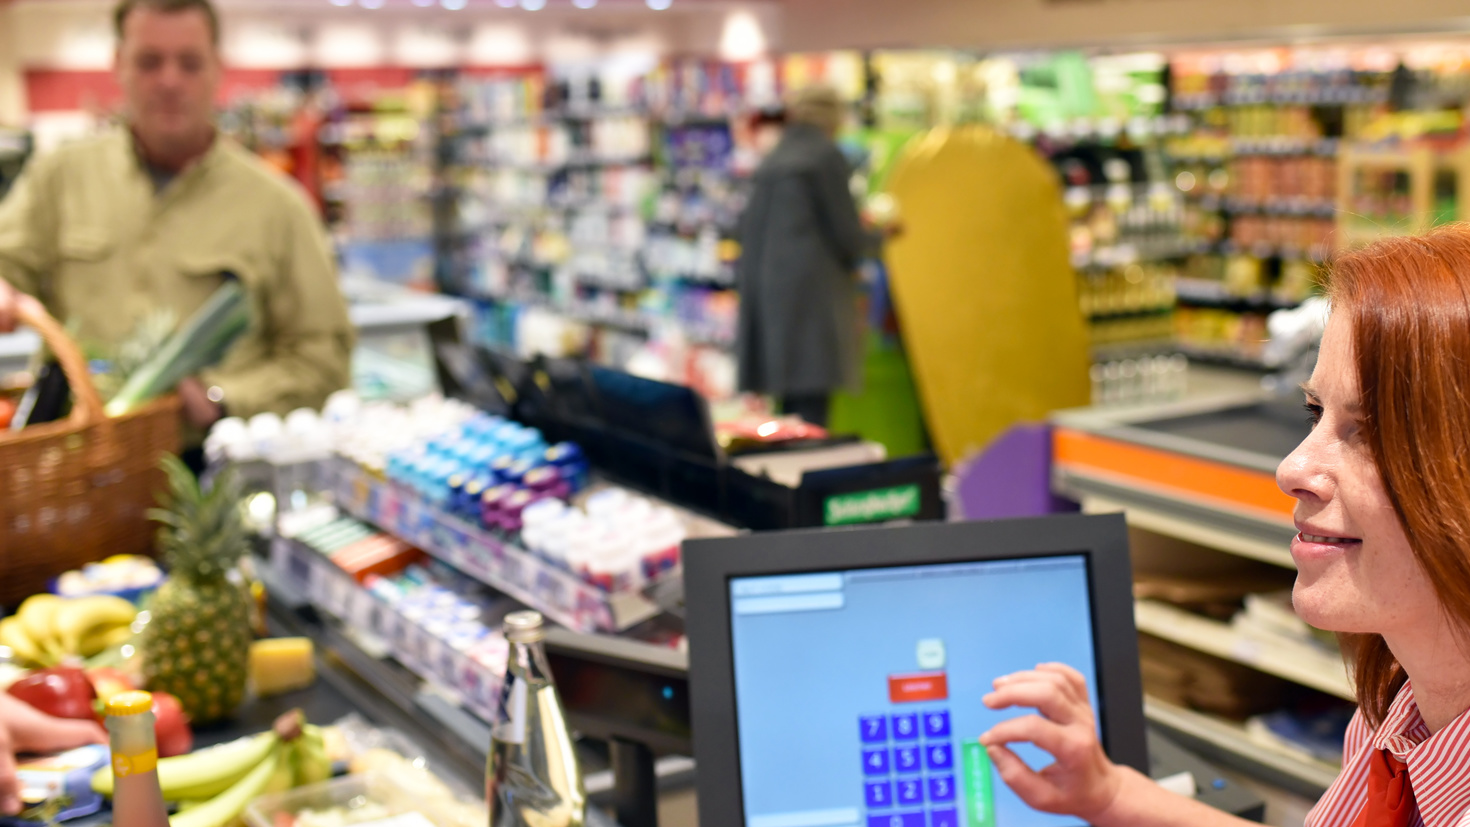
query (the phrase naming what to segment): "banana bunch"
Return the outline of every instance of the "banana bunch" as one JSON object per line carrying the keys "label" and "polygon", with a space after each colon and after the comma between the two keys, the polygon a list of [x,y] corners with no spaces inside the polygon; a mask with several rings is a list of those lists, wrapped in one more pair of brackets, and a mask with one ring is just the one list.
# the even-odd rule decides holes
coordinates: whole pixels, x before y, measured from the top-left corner
{"label": "banana bunch", "polygon": [[137,607],[122,598],[104,595],[75,598],[65,598],[50,594],[38,594],[27,598],[13,615],[0,620],[0,645],[9,647],[19,660],[42,667],[55,665],[68,656],[92,657],[108,648],[125,642],[132,637],[131,626],[137,616]]}
{"label": "banana bunch", "polygon": [[[262,794],[281,791],[329,779],[333,772],[322,729],[306,723],[299,710],[284,715],[270,731],[187,755],[160,759],[157,765],[158,780],[165,800],[178,803],[178,811],[170,820],[170,827],[223,827],[236,821],[249,803]],[[100,769],[91,780],[93,790],[110,798],[114,789],[114,777],[110,766]]]}

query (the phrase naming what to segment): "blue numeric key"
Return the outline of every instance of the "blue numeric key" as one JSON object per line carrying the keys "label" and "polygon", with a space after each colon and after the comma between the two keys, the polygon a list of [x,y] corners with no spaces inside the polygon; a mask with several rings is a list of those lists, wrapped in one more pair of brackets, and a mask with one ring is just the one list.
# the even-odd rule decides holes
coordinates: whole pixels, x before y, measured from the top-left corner
{"label": "blue numeric key", "polygon": [[919,735],[917,716],[913,714],[892,715],[893,731],[893,739],[898,740],[916,740]]}
{"label": "blue numeric key", "polygon": [[949,711],[943,711],[923,713],[924,733],[926,738],[948,738],[951,733]]}
{"label": "blue numeric key", "polygon": [[882,743],[887,741],[887,716],[877,715],[879,716],[864,716],[860,718],[860,735],[862,743]]}
{"label": "blue numeric key", "polygon": [[[925,827],[925,817],[923,811],[917,812],[908,812],[868,816],[867,827]],[[957,823],[952,823],[949,827],[958,827]]]}
{"label": "blue numeric key", "polygon": [[955,800],[955,791],[953,775],[936,775],[928,778],[928,794],[930,802],[949,802]]}
{"label": "blue numeric key", "polygon": [[921,771],[922,767],[921,747],[915,746],[898,746],[893,751],[893,756],[896,771],[901,773]]}
{"label": "blue numeric key", "polygon": [[897,799],[900,805],[923,804],[923,779],[913,778],[911,779],[898,779],[897,784]]}
{"label": "blue numeric key", "polygon": [[893,806],[893,798],[891,782],[885,781],[878,781],[876,782],[866,782],[865,787],[865,799],[869,809],[886,808]]}
{"label": "blue numeric key", "polygon": [[935,809],[930,812],[930,827],[959,827],[957,811],[951,808],[949,809]]}
{"label": "blue numeric key", "polygon": [[946,770],[952,768],[953,764],[952,748],[950,744],[930,744],[925,748],[926,764],[929,770]]}
{"label": "blue numeric key", "polygon": [[875,749],[863,749],[863,755],[864,775],[887,775],[889,771],[889,759],[888,750],[881,748]]}

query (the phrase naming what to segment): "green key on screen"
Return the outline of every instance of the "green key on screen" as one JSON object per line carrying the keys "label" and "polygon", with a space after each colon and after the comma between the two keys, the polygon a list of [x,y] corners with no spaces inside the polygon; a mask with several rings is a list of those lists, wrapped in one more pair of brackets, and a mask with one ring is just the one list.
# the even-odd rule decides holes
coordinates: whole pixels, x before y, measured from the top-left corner
{"label": "green key on screen", "polygon": [[966,812],[968,823],[967,827],[995,827],[992,767],[989,757],[984,748],[978,741],[971,741],[963,744],[963,769],[967,803]]}

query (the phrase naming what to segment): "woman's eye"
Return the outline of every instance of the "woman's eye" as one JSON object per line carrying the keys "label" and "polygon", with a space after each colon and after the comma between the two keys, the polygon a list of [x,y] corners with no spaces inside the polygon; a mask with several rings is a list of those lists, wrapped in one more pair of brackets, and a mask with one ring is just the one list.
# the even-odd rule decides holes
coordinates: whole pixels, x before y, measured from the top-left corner
{"label": "woman's eye", "polygon": [[1310,425],[1314,426],[1320,423],[1323,412],[1323,407],[1309,402],[1304,404],[1304,408],[1308,415],[1307,420]]}

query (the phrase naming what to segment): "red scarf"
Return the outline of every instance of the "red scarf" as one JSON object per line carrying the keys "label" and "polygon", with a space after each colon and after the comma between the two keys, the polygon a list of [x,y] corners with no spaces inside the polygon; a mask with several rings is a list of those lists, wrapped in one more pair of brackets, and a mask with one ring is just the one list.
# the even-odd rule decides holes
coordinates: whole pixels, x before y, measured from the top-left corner
{"label": "red scarf", "polygon": [[1417,809],[1407,767],[1385,750],[1379,750],[1370,757],[1367,801],[1352,827],[1409,827],[1413,822]]}

